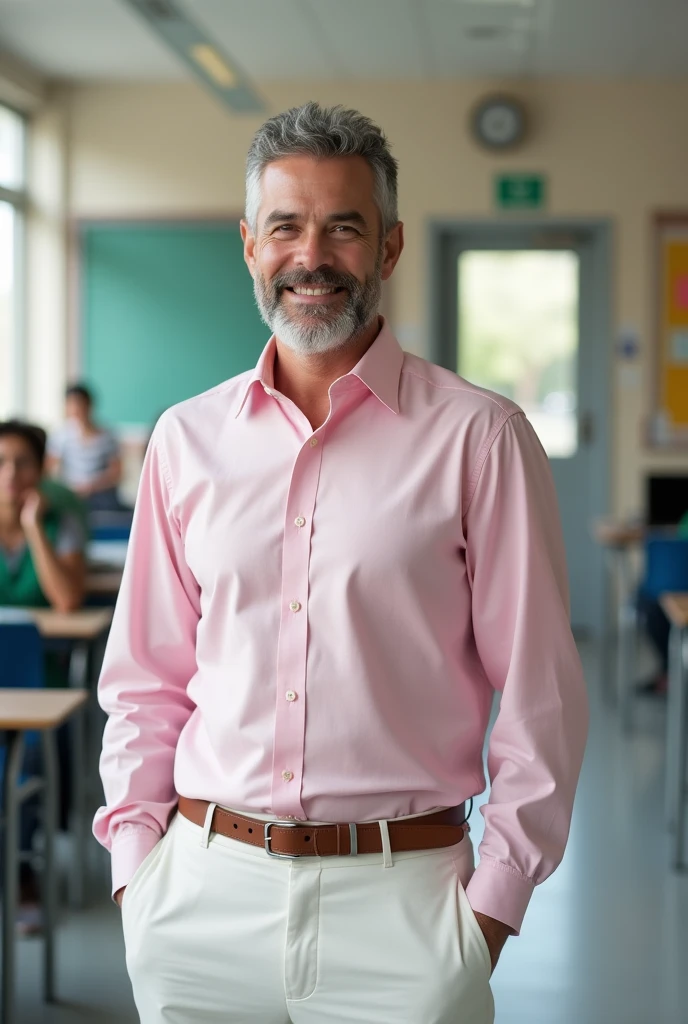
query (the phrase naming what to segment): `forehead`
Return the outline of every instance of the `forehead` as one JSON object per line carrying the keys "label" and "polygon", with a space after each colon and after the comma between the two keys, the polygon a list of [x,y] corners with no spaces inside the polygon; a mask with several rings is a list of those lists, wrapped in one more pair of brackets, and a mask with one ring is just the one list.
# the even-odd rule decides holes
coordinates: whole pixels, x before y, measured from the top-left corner
{"label": "forehead", "polygon": [[27,454],[34,458],[33,450],[27,440],[17,435],[0,435],[0,453],[5,456],[10,456],[15,457]]}
{"label": "forehead", "polygon": [[295,156],[277,160],[267,165],[262,175],[260,216],[265,216],[275,209],[296,213],[322,215],[347,210],[357,210],[368,217],[375,214],[374,187],[374,177],[371,167],[362,156],[350,156],[319,159],[307,156]]}

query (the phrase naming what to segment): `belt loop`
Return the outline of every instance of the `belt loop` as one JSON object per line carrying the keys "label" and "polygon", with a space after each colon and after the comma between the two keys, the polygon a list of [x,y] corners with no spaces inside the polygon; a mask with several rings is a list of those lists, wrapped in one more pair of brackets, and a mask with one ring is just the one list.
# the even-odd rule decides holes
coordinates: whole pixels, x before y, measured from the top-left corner
{"label": "belt loop", "polygon": [[217,806],[215,803],[209,803],[206,814],[200,846],[205,849],[208,849],[210,834],[214,812]]}
{"label": "belt loop", "polygon": [[388,868],[393,866],[392,853],[387,820],[380,820],[378,824],[380,828],[382,848],[383,858],[383,868]]}

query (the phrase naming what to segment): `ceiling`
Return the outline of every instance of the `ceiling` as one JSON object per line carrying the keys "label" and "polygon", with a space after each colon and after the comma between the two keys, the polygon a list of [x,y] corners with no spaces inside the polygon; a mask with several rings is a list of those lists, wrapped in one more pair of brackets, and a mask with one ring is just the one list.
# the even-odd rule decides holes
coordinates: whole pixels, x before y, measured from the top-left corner
{"label": "ceiling", "polygon": [[[421,78],[524,75],[657,76],[688,76],[688,0],[175,0],[200,27],[257,82],[273,78]],[[48,77],[82,80],[142,79],[165,80],[187,77],[188,71],[142,19],[121,0],[0,0],[0,48],[15,53]]]}

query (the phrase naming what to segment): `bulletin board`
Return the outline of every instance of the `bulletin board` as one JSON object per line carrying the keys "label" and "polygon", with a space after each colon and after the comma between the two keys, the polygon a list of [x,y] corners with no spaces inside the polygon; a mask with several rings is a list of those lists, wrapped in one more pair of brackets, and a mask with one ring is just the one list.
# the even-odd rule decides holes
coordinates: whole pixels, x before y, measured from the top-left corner
{"label": "bulletin board", "polygon": [[655,224],[657,278],[656,299],[656,397],[652,428],[652,442],[660,446],[688,447],[688,213],[658,215]]}

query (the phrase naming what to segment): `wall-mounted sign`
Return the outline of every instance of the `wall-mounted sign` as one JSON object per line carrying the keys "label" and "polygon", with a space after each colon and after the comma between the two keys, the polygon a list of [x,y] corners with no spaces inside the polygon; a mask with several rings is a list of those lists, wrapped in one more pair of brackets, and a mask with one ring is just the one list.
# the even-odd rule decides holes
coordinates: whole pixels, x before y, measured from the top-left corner
{"label": "wall-mounted sign", "polygon": [[506,175],[497,175],[495,182],[495,189],[496,201],[498,208],[508,210],[530,210],[542,208],[546,202],[546,180],[543,174],[531,174],[515,173]]}

